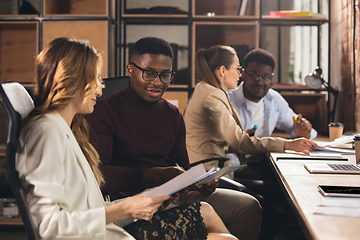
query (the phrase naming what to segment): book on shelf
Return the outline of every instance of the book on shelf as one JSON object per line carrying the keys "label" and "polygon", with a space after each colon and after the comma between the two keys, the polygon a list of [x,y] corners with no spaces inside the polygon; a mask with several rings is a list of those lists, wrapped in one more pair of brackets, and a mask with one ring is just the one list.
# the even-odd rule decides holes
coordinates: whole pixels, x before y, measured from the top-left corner
{"label": "book on shelf", "polygon": [[238,12],[239,17],[240,16],[245,16],[247,6],[248,2],[248,0],[240,0]]}
{"label": "book on shelf", "polygon": [[217,169],[213,168],[207,172],[202,164],[200,164],[194,167],[193,167],[172,179],[165,183],[148,191],[141,193],[145,197],[156,197],[166,195],[171,195],[187,187],[196,183],[201,184],[205,184],[211,181],[214,181],[222,176],[227,174],[240,168],[244,167],[243,165],[237,166],[228,166],[221,169]]}
{"label": "book on shelf", "polygon": [[325,16],[319,13],[317,13],[310,11],[304,11],[286,10],[283,10],[279,11],[270,11],[270,17],[301,17],[318,18],[325,18]]}

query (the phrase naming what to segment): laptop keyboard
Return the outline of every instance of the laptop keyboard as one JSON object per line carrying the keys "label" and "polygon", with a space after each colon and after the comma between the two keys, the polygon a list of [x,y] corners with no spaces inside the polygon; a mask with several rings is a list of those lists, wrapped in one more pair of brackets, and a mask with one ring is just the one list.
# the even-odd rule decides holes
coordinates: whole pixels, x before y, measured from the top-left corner
{"label": "laptop keyboard", "polygon": [[327,165],[333,169],[333,170],[337,171],[341,170],[344,171],[360,171],[360,167],[356,166],[357,165],[347,164],[329,164]]}

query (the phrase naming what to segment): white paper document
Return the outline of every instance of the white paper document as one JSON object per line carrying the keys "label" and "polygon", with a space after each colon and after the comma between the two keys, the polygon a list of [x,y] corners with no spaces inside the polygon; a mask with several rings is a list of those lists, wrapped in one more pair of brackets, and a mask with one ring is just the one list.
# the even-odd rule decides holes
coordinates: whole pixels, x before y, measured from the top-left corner
{"label": "white paper document", "polygon": [[360,198],[356,197],[325,197],[321,196],[316,200],[316,204],[319,206],[338,207],[356,208],[360,208]]}
{"label": "white paper document", "polygon": [[310,156],[315,156],[334,157],[338,157],[342,155],[343,154],[355,154],[355,150],[350,148],[340,148],[336,146],[342,145],[353,142],[354,137],[356,134],[354,135],[344,136],[335,140],[330,142],[320,141],[315,141],[318,145],[313,152],[310,153]]}
{"label": "white paper document", "polygon": [[318,207],[314,213],[316,214],[327,215],[335,216],[352,217],[359,218],[360,216],[360,209],[358,208],[337,207],[336,207]]}
{"label": "white paper document", "polygon": [[324,197],[322,196],[317,199],[316,198],[316,203],[317,207],[314,213],[316,214],[327,215],[337,216],[352,217],[360,217],[360,198],[356,198],[352,197],[353,198],[341,197]]}
{"label": "white paper document", "polygon": [[327,157],[332,158],[332,157],[336,158],[340,158],[342,157],[341,153],[332,152],[320,151],[312,151],[314,152],[310,152],[309,155],[311,157]]}
{"label": "white paper document", "polygon": [[231,166],[225,167],[220,170],[212,169],[207,172],[202,164],[200,164],[191,168],[185,172],[172,179],[165,183],[157,187],[143,193],[142,193],[144,197],[154,197],[166,195],[171,195],[195,183],[204,184],[208,182],[212,181],[230,172],[242,167],[244,166]]}
{"label": "white paper document", "polygon": [[353,141],[354,137],[358,134],[352,134],[354,135],[344,136],[335,140],[330,142],[320,141],[315,141],[318,145],[320,147],[334,147],[345,144],[353,142],[354,140]]}

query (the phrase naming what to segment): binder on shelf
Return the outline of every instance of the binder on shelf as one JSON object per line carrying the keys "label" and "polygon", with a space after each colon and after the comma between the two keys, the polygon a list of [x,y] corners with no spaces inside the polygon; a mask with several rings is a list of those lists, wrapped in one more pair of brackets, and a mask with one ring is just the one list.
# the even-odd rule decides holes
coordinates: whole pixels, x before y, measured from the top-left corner
{"label": "binder on shelf", "polygon": [[317,13],[310,11],[303,11],[287,10],[284,10],[280,11],[270,11],[270,17],[311,17],[319,17],[324,18],[325,16],[319,13]]}
{"label": "binder on shelf", "polygon": [[248,0],[242,0],[240,4],[241,8],[240,6],[239,12],[239,16],[243,16],[245,15],[248,2]]}
{"label": "binder on shelf", "polygon": [[243,0],[239,0],[239,5],[237,13],[237,15],[240,15],[242,3]]}

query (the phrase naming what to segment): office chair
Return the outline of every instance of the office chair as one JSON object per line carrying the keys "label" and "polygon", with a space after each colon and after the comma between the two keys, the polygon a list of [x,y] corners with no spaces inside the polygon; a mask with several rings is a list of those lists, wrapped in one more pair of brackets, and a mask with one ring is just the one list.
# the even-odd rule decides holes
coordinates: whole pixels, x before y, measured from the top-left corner
{"label": "office chair", "polygon": [[34,231],[32,227],[33,225],[32,218],[28,214],[27,208],[22,197],[20,189],[19,173],[17,171],[15,165],[15,161],[17,149],[18,137],[20,129],[19,127],[22,119],[23,119],[31,112],[34,107],[32,99],[24,87],[20,84],[16,82],[0,83],[0,101],[6,115],[8,126],[8,130],[6,146],[5,164],[8,182],[12,190],[17,203],[18,209],[28,236],[28,240],[34,240],[36,239]]}
{"label": "office chair", "polygon": [[118,77],[104,78],[103,81],[105,88],[102,89],[102,95],[99,99],[98,97],[99,100],[107,96],[120,91],[124,89],[128,86],[130,77],[126,76],[122,76]]}

